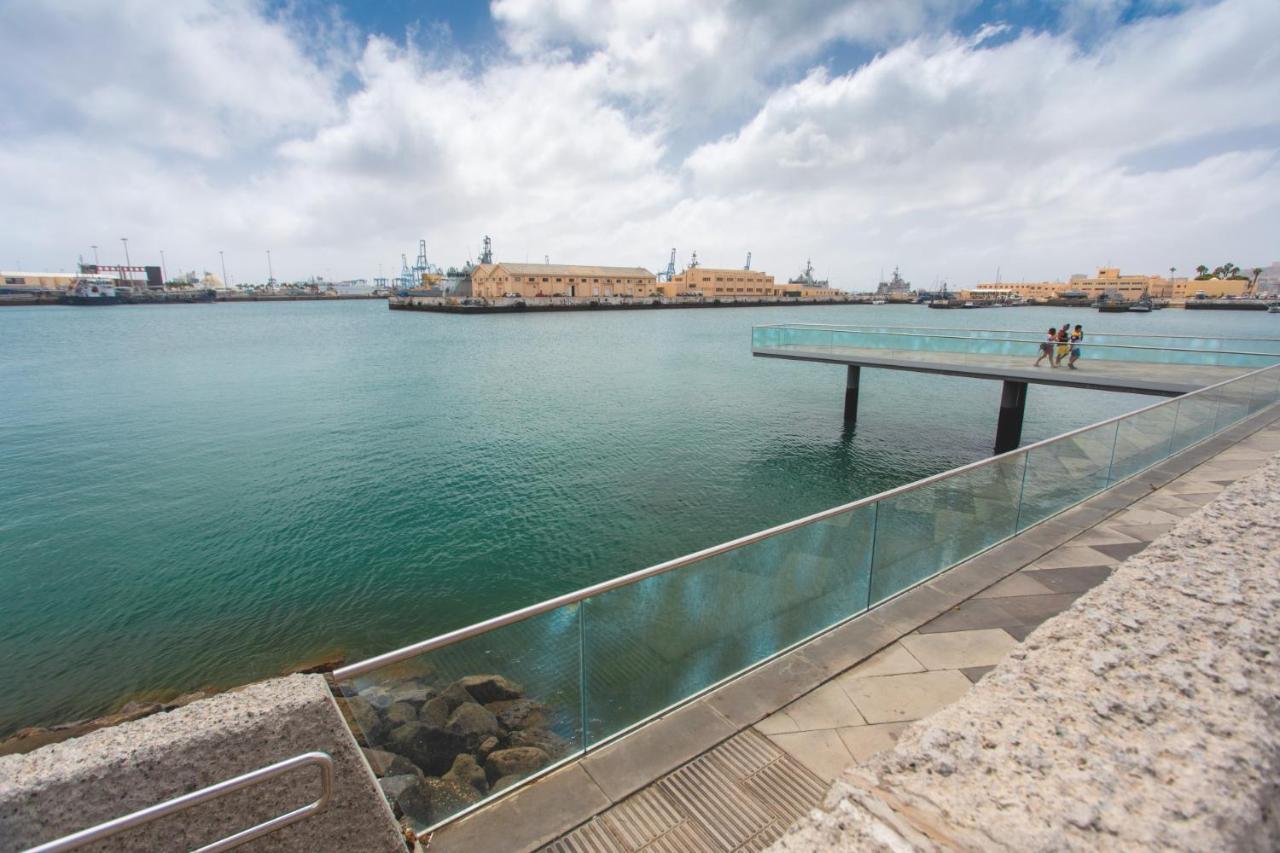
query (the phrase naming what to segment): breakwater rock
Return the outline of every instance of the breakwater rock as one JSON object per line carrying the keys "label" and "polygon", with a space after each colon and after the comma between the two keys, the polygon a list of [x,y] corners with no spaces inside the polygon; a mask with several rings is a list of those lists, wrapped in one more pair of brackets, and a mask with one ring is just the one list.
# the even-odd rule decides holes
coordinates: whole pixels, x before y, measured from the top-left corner
{"label": "breakwater rock", "polygon": [[571,744],[553,729],[554,713],[550,707],[527,696],[523,687],[502,675],[470,675],[442,686],[430,676],[416,676],[385,685],[372,685],[359,690],[344,688],[343,698],[357,736],[384,793],[399,818],[415,830],[432,825],[554,763],[569,753]]}

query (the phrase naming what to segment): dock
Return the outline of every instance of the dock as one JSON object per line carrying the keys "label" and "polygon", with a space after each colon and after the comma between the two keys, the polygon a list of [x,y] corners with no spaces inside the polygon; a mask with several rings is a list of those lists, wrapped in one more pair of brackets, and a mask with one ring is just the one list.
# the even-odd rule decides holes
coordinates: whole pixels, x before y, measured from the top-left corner
{"label": "dock", "polygon": [[846,365],[847,374],[844,404],[845,421],[856,424],[861,368],[897,370],[1002,381],[1003,391],[994,452],[1002,454],[1019,446],[1028,384],[1038,384],[1169,397],[1180,396],[1280,362],[1280,341],[1272,339],[1175,339],[1113,334],[1097,335],[1098,343],[1087,337],[1076,369],[1051,365],[1047,358],[1036,368],[1042,341],[1015,331],[948,329],[904,329],[780,324],[752,328],[752,351],[756,357]]}

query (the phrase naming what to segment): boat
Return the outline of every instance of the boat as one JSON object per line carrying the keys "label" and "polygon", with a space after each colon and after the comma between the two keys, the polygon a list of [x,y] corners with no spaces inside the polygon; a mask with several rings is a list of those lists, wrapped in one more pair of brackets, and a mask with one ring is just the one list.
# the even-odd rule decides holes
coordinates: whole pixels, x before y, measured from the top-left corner
{"label": "boat", "polygon": [[871,305],[883,305],[888,304],[888,300],[884,299],[875,299],[871,300]]}
{"label": "boat", "polygon": [[71,305],[112,305],[121,303],[121,298],[117,292],[114,280],[103,276],[80,276],[76,278],[73,288],[61,297],[60,303]]}
{"label": "boat", "polygon": [[1148,303],[1139,302],[1131,305],[1127,308],[1128,312],[1139,313],[1147,313],[1153,311],[1152,306]]}
{"label": "boat", "polygon": [[829,280],[818,280],[814,277],[811,259],[808,259],[805,268],[799,276],[788,280],[788,284],[817,288],[829,288]]}
{"label": "boat", "polygon": [[1280,304],[1276,304],[1272,303],[1267,309],[1268,313],[1280,313]]}

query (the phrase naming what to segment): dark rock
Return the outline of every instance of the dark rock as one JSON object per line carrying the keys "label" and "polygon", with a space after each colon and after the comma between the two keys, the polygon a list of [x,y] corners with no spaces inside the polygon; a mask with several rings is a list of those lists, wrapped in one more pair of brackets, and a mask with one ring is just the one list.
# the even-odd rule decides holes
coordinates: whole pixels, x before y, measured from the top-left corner
{"label": "dark rock", "polygon": [[393,729],[388,735],[386,743],[388,749],[407,758],[426,773],[437,776],[447,772],[458,754],[465,751],[466,743],[464,738],[445,729],[420,722],[410,722]]}
{"label": "dark rock", "polygon": [[393,703],[384,711],[384,718],[388,726],[393,728],[408,722],[418,721],[418,710],[412,703],[402,701]]}
{"label": "dark rock", "polygon": [[402,794],[399,800],[399,804],[405,816],[420,827],[430,825],[444,819],[481,799],[482,795],[471,786],[454,782],[447,782],[439,778],[427,777]]}
{"label": "dark rock", "polygon": [[452,709],[448,700],[444,697],[436,697],[426,701],[419,712],[419,718],[422,722],[441,727],[446,725]]}
{"label": "dark rock", "polygon": [[517,783],[523,778],[519,775],[509,775],[500,778],[494,783],[490,789],[490,793],[497,793],[508,788]]}
{"label": "dark rock", "polygon": [[477,762],[475,758],[467,753],[461,753],[456,758],[449,772],[443,776],[442,780],[449,783],[469,785],[482,795],[488,794],[488,786],[485,772]]}
{"label": "dark rock", "polygon": [[486,758],[485,770],[488,778],[495,781],[505,776],[513,775],[523,777],[549,764],[551,760],[549,755],[541,749],[534,747],[517,747],[495,751]]}
{"label": "dark rock", "polygon": [[471,695],[480,704],[521,698],[524,693],[523,687],[499,675],[479,675],[465,677],[455,682]]}
{"label": "dark rock", "polygon": [[447,703],[448,712],[451,713],[459,706],[466,703],[476,701],[472,695],[458,682],[456,682],[447,687],[440,697]]}
{"label": "dark rock", "polygon": [[380,742],[386,733],[388,728],[382,717],[372,705],[362,697],[347,697],[346,702],[351,718],[364,736],[366,744],[375,744]]}
{"label": "dark rock", "polygon": [[549,723],[549,708],[543,704],[527,699],[514,699],[497,701],[486,704],[485,708],[494,714],[501,726],[506,729],[545,728]]}
{"label": "dark rock", "polygon": [[408,774],[423,776],[422,771],[408,759],[395,753],[378,749],[362,748],[362,752],[376,776],[385,777]]}
{"label": "dark rock", "polygon": [[127,703],[111,716],[118,717],[123,722],[132,721],[161,711],[163,707],[160,703],[152,702],[143,702],[134,700]]}
{"label": "dark rock", "polygon": [[461,705],[452,713],[446,726],[447,730],[465,739],[468,749],[476,749],[482,741],[489,737],[498,735],[500,731],[497,720],[492,713],[474,702],[470,702]]}
{"label": "dark rock", "polygon": [[394,807],[399,807],[399,799],[409,790],[417,786],[422,778],[416,774],[404,774],[385,777],[378,780],[378,784],[388,802]]}
{"label": "dark rock", "polygon": [[534,747],[540,749],[554,758],[564,757],[570,750],[570,744],[566,740],[550,730],[544,729],[527,729],[527,730],[511,732],[508,738],[509,746],[514,747]]}
{"label": "dark rock", "polygon": [[393,703],[406,702],[412,705],[416,709],[420,708],[423,704],[437,695],[437,691],[432,687],[416,682],[410,682],[395,687],[388,692],[388,696],[392,699]]}
{"label": "dark rock", "polygon": [[488,737],[481,742],[477,748],[476,755],[479,761],[483,762],[489,754],[498,749],[500,745],[500,740],[496,737]]}
{"label": "dark rock", "polygon": [[360,690],[358,694],[359,698],[363,700],[375,708],[381,710],[388,708],[395,701],[392,697],[388,688],[384,685],[379,684]]}

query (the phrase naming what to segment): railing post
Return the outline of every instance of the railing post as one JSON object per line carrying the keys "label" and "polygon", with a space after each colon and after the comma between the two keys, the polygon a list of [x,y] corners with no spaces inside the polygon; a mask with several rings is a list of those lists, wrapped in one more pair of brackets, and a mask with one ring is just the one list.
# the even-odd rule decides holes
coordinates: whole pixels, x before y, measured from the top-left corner
{"label": "railing post", "polygon": [[1027,389],[1027,383],[1022,381],[1004,380],[995,442],[994,453],[998,455],[1017,448],[1020,444],[1022,427],[1024,418]]}
{"label": "railing post", "polygon": [[856,365],[847,365],[847,371],[846,386],[844,402],[844,420],[847,425],[852,426],[856,425],[858,405],[860,378],[860,367]]}

